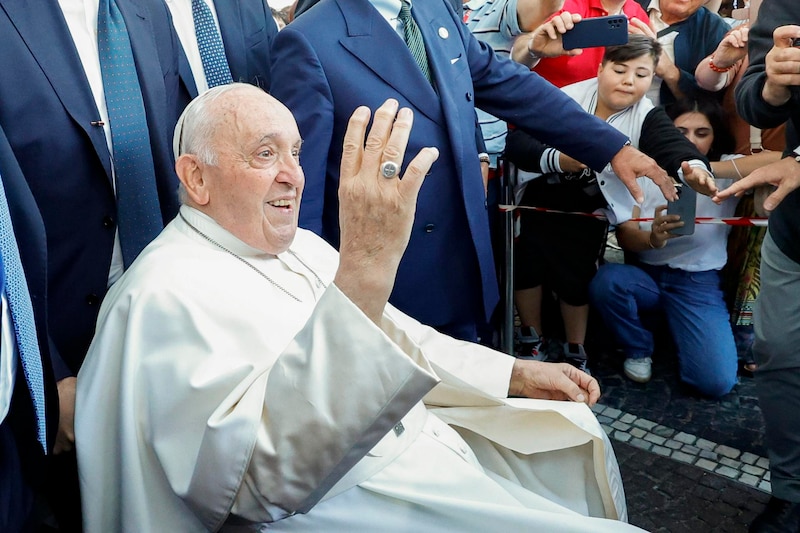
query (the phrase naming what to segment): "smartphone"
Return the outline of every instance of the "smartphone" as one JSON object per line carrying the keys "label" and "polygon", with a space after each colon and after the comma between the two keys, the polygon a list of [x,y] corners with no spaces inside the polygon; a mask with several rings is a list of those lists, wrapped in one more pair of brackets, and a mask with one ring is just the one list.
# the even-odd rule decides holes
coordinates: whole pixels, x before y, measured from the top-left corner
{"label": "smartphone", "polygon": [[587,48],[626,44],[628,40],[628,18],[624,15],[611,15],[607,16],[583,19],[575,24],[573,28],[565,32],[562,36],[562,44],[565,51],[577,48]]}
{"label": "smartphone", "polygon": [[682,227],[672,229],[670,233],[676,235],[692,235],[695,230],[695,223],[697,194],[691,187],[681,184],[676,184],[678,198],[674,201],[668,201],[667,206],[667,215],[679,215],[684,224]]}

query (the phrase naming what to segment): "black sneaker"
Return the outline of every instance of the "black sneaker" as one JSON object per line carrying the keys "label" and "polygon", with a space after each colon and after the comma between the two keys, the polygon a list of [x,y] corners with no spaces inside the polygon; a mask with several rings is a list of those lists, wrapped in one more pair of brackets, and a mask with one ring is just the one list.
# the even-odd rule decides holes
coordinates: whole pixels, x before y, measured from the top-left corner
{"label": "black sneaker", "polygon": [[547,357],[542,348],[544,340],[536,332],[534,328],[526,326],[521,326],[516,332],[517,347],[516,348],[516,357],[520,359],[542,361]]}
{"label": "black sneaker", "polygon": [[591,374],[588,368],[587,359],[587,355],[584,349],[583,345],[574,343],[563,343],[564,357],[564,361],[591,376]]}
{"label": "black sneaker", "polygon": [[751,524],[748,531],[751,533],[795,533],[800,531],[800,503],[791,502],[777,498],[773,496],[769,501],[765,509]]}

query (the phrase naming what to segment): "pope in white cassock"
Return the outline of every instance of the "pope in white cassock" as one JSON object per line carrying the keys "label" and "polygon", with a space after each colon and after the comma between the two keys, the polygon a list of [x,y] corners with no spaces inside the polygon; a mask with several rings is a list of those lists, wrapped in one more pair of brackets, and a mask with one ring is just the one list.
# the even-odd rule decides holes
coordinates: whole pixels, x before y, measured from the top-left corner
{"label": "pope in white cassock", "polygon": [[316,235],[296,228],[304,177],[298,162],[301,140],[294,119],[284,106],[254,86],[234,84],[210,90],[187,107],[176,128],[175,150],[184,203],[179,214],[110,290],[103,304],[95,338],[78,378],[75,426],[86,532],[292,531],[577,531],[628,531],[623,491],[613,450],[589,408],[599,397],[598,382],[569,365],[521,361],[480,346],[456,341],[418,323],[386,304],[411,229],[417,193],[438,152],[430,147],[416,155],[402,179],[382,177],[381,162],[402,163],[413,114],[390,100],[376,111],[368,137],[369,110],[361,107],[352,116],[345,141],[340,188],[342,242],[339,255]]}

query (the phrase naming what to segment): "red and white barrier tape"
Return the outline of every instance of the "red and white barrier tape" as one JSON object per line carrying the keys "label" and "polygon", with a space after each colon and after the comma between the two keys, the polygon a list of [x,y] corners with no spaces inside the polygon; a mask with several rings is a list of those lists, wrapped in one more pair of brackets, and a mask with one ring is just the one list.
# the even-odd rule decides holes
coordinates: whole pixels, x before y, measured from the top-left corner
{"label": "red and white barrier tape", "polygon": [[[720,224],[734,226],[767,226],[768,219],[760,217],[729,217],[725,218],[709,217],[695,217],[695,224]],[[501,212],[508,212],[521,209],[552,213],[579,215],[604,220],[608,218],[602,214],[592,213],[563,211],[538,207],[528,206],[519,206],[513,205],[501,204],[498,206]],[[638,217],[627,220],[633,222],[652,222],[654,218]]]}

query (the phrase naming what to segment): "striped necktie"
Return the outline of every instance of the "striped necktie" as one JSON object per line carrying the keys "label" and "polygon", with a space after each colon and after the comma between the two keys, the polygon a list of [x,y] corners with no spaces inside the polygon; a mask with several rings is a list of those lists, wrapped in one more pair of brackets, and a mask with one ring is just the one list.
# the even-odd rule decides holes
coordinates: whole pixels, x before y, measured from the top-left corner
{"label": "striped necktie", "polygon": [[158,235],[163,225],[155,179],[155,174],[145,110],[127,28],[115,0],[100,0],[98,15],[98,46],[104,92],[110,123],[117,202],[119,233],[124,265],[128,267],[148,243]]}
{"label": "striped necktie", "polygon": [[429,64],[422,35],[417,24],[413,18],[411,12],[411,6],[409,0],[402,0],[400,12],[398,17],[403,25],[404,39],[413,57],[426,79],[430,82],[432,81]]}
{"label": "striped necktie", "polygon": [[46,454],[46,425],[43,369],[28,286],[22,266],[16,239],[14,234],[4,188],[0,180],[0,266],[4,287],[0,287],[0,292],[4,288],[14,328],[19,359],[30,393],[36,417],[38,438]]}
{"label": "striped necktie", "polygon": [[223,42],[214,20],[210,9],[204,0],[192,0],[192,11],[197,42],[206,79],[209,88],[229,83],[233,81],[224,51]]}

